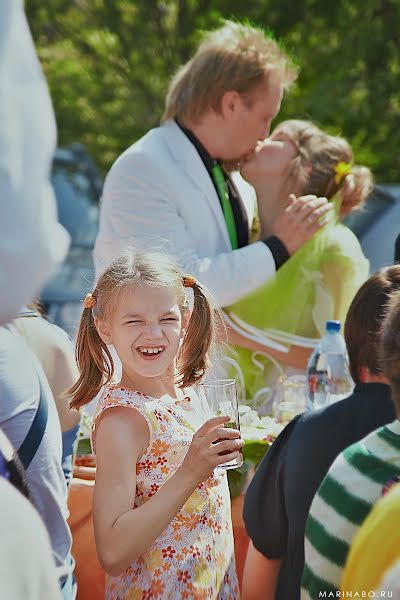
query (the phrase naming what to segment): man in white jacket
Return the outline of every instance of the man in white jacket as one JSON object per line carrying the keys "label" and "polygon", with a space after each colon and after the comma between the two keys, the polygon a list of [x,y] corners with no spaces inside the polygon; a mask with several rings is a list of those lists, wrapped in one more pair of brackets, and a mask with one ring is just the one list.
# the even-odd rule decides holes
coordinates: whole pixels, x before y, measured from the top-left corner
{"label": "man in white jacket", "polygon": [[36,55],[24,12],[22,0],[1,0],[0,5],[0,202],[1,209],[0,232],[0,325],[10,321],[27,302],[31,301],[40,290],[45,281],[63,259],[67,251],[69,242],[68,234],[57,221],[56,206],[49,178],[51,163],[55,147],[56,135],[55,121],[48,89]]}
{"label": "man in white jacket", "polygon": [[273,224],[273,236],[250,244],[250,233],[256,206],[254,190],[242,180],[237,172],[229,173],[222,165],[237,169],[242,161],[254,152],[257,143],[269,134],[271,121],[278,114],[284,90],[295,80],[296,71],[277,43],[255,28],[227,21],[222,28],[207,35],[192,59],[177,72],[170,85],[162,125],[148,133],[124,152],[113,165],[105,181],[99,231],[95,249],[96,270],[98,275],[116,255],[132,244],[139,248],[163,249],[174,256],[184,270],[191,273],[212,290],[220,306],[227,306],[261,286],[321,225],[321,217],[330,210],[327,200],[310,196],[293,200],[282,217]]}

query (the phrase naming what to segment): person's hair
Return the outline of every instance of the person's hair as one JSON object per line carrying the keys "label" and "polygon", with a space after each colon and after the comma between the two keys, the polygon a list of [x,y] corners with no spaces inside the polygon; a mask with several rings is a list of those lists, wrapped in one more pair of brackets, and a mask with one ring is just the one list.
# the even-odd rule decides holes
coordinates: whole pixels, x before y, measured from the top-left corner
{"label": "person's hair", "polygon": [[[297,154],[293,161],[289,178],[289,182],[296,182],[297,193],[324,196],[331,199],[337,195],[341,200],[341,212],[342,216],[361,206],[371,191],[373,183],[371,171],[366,167],[353,164],[354,158],[352,150],[346,139],[338,136],[329,135],[312,122],[303,120],[288,120],[280,123],[274,130],[274,134],[281,131],[293,143],[297,150]],[[350,172],[338,178],[336,169],[340,163],[344,163],[350,168]]]}
{"label": "person's hair", "polygon": [[395,404],[398,417],[400,420],[400,290],[392,295],[388,307],[387,314],[382,327],[382,357],[383,371],[389,382],[391,388],[392,398]]}
{"label": "person's hair", "polygon": [[350,372],[355,383],[360,383],[360,367],[365,367],[374,375],[382,375],[384,371],[381,359],[382,324],[384,320],[389,302],[394,293],[400,291],[400,265],[394,265],[382,269],[370,276],[357,292],[349,308],[345,322],[344,333],[349,359]]}
{"label": "person's hair", "polygon": [[[92,294],[95,300],[94,308],[84,308],[81,319],[77,337],[76,356],[80,374],[78,381],[66,392],[71,397],[70,406],[76,409],[88,403],[99,391],[104,384],[112,381],[114,370],[113,360],[109,350],[99,335],[95,325],[94,316],[104,321],[111,317],[121,291],[131,286],[144,285],[156,288],[165,288],[173,291],[183,314],[190,310],[185,290],[183,274],[174,262],[166,255],[154,252],[138,253],[129,251],[112,262],[100,277]],[[184,339],[178,355],[176,381],[179,386],[183,388],[199,382],[208,366],[216,335],[217,322],[215,309],[208,293],[195,279],[192,288],[194,297],[192,310]]]}
{"label": "person's hair", "polygon": [[395,263],[400,262],[400,233],[399,233],[395,241],[394,260]]}
{"label": "person's hair", "polygon": [[297,69],[280,44],[265,32],[252,26],[229,21],[225,21],[223,26],[215,31],[205,32],[203,40],[193,57],[179,69],[171,81],[166,98],[166,104],[162,122],[174,118],[184,122],[197,122],[210,109],[220,113],[222,96],[228,91],[237,91],[251,107],[251,93],[262,84],[268,85],[269,74],[274,73],[278,75],[284,89],[288,89],[297,77]]}

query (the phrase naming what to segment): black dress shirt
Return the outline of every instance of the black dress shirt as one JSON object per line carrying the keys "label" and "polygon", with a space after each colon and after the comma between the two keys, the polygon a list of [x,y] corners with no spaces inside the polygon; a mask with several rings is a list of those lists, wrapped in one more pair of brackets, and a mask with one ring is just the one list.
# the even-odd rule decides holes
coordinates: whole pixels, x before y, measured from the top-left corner
{"label": "black dress shirt", "polygon": [[[246,211],[239,192],[228,174],[223,170],[227,186],[227,189],[233,212],[237,235],[238,243],[238,248],[246,247],[249,243],[249,225]],[[182,124],[176,121],[178,125],[194,146],[210,176],[219,199],[218,190],[211,174],[212,169],[218,161],[210,156],[208,152],[192,131],[183,126]],[[268,246],[273,256],[277,270],[290,257],[285,246],[277,236],[270,236],[262,241]]]}

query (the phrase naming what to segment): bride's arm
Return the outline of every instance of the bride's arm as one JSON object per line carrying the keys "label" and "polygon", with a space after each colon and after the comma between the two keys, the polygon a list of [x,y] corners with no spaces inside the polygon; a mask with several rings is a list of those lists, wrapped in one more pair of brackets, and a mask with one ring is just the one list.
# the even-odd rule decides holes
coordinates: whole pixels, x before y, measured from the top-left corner
{"label": "bride's arm", "polygon": [[229,344],[233,344],[254,352],[261,351],[271,356],[271,357],[288,366],[299,369],[306,369],[308,360],[313,349],[292,344],[287,353],[281,352],[259,342],[254,341],[243,335],[227,325],[226,327]]}

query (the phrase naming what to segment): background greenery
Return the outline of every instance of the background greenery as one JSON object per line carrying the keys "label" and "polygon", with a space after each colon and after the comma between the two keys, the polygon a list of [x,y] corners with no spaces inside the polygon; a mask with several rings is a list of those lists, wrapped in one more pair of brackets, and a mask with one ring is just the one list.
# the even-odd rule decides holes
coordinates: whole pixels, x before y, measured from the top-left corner
{"label": "background greenery", "polygon": [[310,117],[336,133],[345,135],[352,143],[358,162],[371,166],[379,182],[399,181],[400,153],[400,59],[399,54],[400,0],[248,0],[244,1],[218,0],[60,0],[26,0],[26,12],[50,88],[57,116],[60,146],[76,141],[84,143],[104,173],[119,153],[160,120],[169,79],[179,65],[188,59],[196,46],[200,30],[218,26],[221,18],[249,19],[256,24],[271,29],[295,55],[302,68],[296,88],[285,98],[279,119],[291,117]]}

